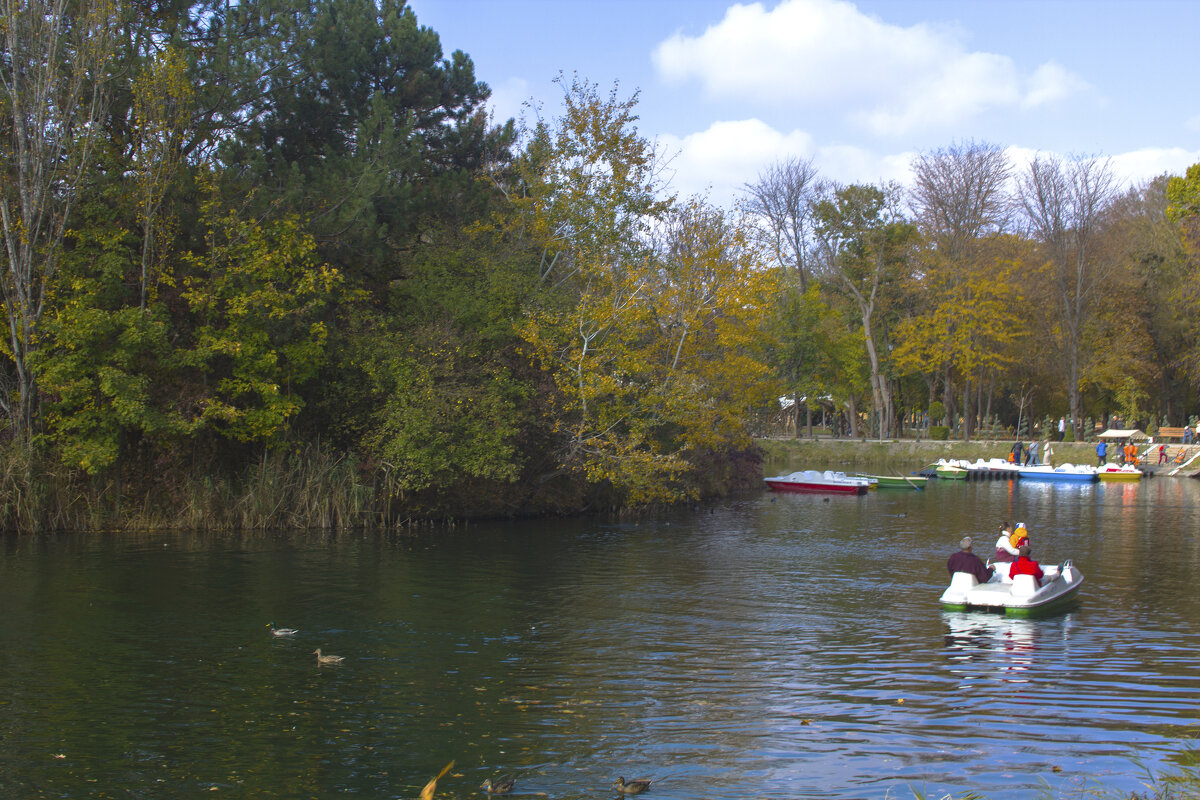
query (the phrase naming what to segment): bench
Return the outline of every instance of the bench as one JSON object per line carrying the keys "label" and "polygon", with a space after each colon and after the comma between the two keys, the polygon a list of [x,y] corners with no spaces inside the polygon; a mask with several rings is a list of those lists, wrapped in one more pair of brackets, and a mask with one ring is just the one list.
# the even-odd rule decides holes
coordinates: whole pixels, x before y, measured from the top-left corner
{"label": "bench", "polygon": [[1162,427],[1158,429],[1157,436],[1164,439],[1182,439],[1186,428],[1182,427]]}

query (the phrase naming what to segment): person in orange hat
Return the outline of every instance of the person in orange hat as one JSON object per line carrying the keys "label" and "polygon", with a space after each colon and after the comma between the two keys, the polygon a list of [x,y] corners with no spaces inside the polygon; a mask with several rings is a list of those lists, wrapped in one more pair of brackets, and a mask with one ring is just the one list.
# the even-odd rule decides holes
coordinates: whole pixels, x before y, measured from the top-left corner
{"label": "person in orange hat", "polygon": [[1029,532],[1024,522],[1018,522],[1010,535],[1010,543],[1011,547],[1010,551],[1014,556],[1017,555],[1017,549],[1022,539],[1029,539]]}

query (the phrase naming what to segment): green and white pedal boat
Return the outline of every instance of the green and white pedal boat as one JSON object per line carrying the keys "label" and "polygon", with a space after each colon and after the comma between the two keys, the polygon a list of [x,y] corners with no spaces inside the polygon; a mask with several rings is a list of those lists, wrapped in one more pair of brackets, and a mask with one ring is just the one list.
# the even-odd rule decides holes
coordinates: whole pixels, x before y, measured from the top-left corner
{"label": "green and white pedal boat", "polygon": [[950,585],[939,599],[944,609],[951,610],[977,609],[1003,612],[1010,616],[1030,616],[1055,610],[1072,601],[1083,581],[1083,575],[1069,559],[1062,564],[1043,566],[1044,576],[1040,586],[1032,575],[1019,575],[1012,579],[1008,577],[1009,563],[992,564],[997,570],[988,582],[980,584],[973,574],[962,572],[953,573]]}

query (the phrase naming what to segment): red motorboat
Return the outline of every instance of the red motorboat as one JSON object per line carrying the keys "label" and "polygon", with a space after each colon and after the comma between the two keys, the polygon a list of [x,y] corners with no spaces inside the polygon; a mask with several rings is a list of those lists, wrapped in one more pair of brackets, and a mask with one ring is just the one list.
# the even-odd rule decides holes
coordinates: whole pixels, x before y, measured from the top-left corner
{"label": "red motorboat", "polygon": [[813,493],[864,494],[871,488],[871,479],[850,477],[843,472],[807,470],[779,476],[763,478],[767,485],[774,491]]}

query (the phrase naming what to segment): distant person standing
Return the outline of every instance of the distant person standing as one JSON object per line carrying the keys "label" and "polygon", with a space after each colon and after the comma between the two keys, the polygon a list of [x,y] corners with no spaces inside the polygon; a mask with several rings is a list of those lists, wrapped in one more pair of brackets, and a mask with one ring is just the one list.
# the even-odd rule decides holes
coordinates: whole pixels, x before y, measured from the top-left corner
{"label": "distant person standing", "polygon": [[1098,443],[1096,450],[1098,461],[1097,466],[1102,467],[1106,464],[1107,445],[1106,441],[1102,440]]}
{"label": "distant person standing", "polygon": [[1058,441],[1063,441],[1065,436],[1066,424],[1065,417],[1061,416],[1058,425]]}
{"label": "distant person standing", "polygon": [[1010,462],[1018,465],[1022,465],[1022,457],[1024,449],[1022,442],[1018,439],[1015,443],[1010,452]]}
{"label": "distant person standing", "polygon": [[1167,458],[1166,453],[1165,444],[1160,444],[1159,449],[1159,455],[1158,464],[1161,465],[1167,463]]}
{"label": "distant person standing", "polygon": [[1039,444],[1037,440],[1033,440],[1028,447],[1025,461],[1025,465],[1038,466],[1038,454]]}

